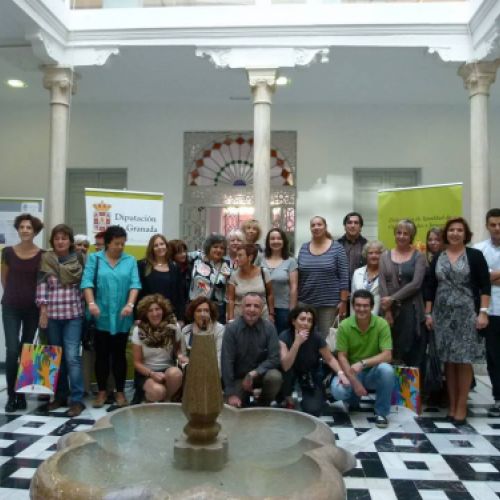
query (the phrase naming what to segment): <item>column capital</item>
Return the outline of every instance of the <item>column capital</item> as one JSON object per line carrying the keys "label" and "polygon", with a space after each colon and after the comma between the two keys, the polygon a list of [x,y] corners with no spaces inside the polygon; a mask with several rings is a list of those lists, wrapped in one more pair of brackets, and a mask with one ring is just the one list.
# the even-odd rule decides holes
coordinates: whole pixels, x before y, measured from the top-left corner
{"label": "column capital", "polygon": [[249,84],[251,88],[254,99],[254,104],[262,103],[267,104],[271,104],[272,100],[272,95],[275,89],[277,76],[278,73],[276,69],[247,69]]}
{"label": "column capital", "polygon": [[483,61],[463,64],[458,71],[458,75],[461,76],[464,82],[464,86],[469,92],[470,97],[480,94],[488,96],[490,87],[495,81],[497,69],[500,65],[500,58],[493,61]]}
{"label": "column capital", "polygon": [[52,66],[43,66],[42,69],[44,74],[43,79],[43,87],[51,91],[51,104],[60,104],[69,106],[70,102],[70,96],[76,92],[76,81],[77,75],[72,68]]}

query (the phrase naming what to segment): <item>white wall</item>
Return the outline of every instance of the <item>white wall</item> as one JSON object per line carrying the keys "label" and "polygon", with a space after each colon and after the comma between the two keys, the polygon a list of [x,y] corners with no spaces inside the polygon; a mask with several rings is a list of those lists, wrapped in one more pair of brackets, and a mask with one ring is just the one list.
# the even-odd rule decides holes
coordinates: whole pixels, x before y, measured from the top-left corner
{"label": "white wall", "polygon": [[[459,181],[465,182],[465,215],[469,212],[468,191],[469,142],[467,102],[462,108],[416,106],[412,107],[351,107],[306,106],[286,107],[278,103],[273,108],[272,124],[275,130],[297,130],[298,144],[298,242],[308,238],[307,222],[310,216],[320,212],[327,218],[334,233],[342,232],[341,220],[344,213],[352,208],[352,167],[421,167],[423,184]],[[136,190],[164,191],[166,195],[165,218],[165,232],[170,237],[178,235],[179,214],[182,192],[183,131],[218,130],[250,130],[252,126],[251,104],[247,102],[214,107],[148,106],[131,105],[95,106],[80,104],[75,97],[72,113],[68,163],[70,167],[128,167],[128,188]],[[4,108],[0,116],[0,150],[2,154],[2,181],[0,185],[0,195],[46,196],[48,163],[48,105],[27,108]],[[492,169],[491,204],[500,205],[500,176],[497,172],[500,146],[494,139],[500,132],[500,109],[494,108],[490,117],[490,153]]]}
{"label": "white wall", "polygon": [[[465,183],[464,214],[469,215],[468,184],[469,147],[468,102],[459,108],[428,106],[375,107],[361,106],[284,106],[278,102],[273,106],[272,125],[275,130],[296,130],[298,139],[297,204],[297,244],[309,238],[308,221],[314,213],[326,216],[333,234],[340,234],[342,216],[352,208],[352,167],[418,167],[422,169],[422,182],[426,184],[460,181]],[[184,131],[225,130],[251,130],[253,122],[251,104],[247,102],[191,108],[185,106],[91,105],[79,103],[76,95],[72,107],[69,153],[69,167],[128,167],[128,189],[165,192],[165,233],[170,238],[179,235],[179,206],[182,201],[183,184],[182,173]],[[1,184],[0,196],[47,196],[49,113],[48,105],[3,107],[0,117]],[[500,142],[494,139],[500,134],[500,108],[492,108],[490,114],[490,154],[492,170],[491,197],[492,205],[500,206],[500,177],[498,169],[500,156]],[[0,347],[0,359],[5,358]]]}

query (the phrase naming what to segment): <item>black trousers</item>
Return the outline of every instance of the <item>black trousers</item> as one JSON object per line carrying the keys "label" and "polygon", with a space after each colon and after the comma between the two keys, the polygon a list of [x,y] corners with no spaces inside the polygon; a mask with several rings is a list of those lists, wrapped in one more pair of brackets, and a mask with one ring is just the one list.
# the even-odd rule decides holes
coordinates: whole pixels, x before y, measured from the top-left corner
{"label": "black trousers", "polygon": [[500,316],[489,316],[489,324],[485,331],[486,351],[487,369],[492,385],[492,394],[495,401],[500,401]]}
{"label": "black trousers", "polygon": [[299,383],[302,397],[301,400],[301,408],[303,412],[319,417],[321,414],[324,403],[324,397],[321,383],[322,381],[321,370],[318,370],[310,375],[311,385],[307,386],[300,383],[301,379],[301,374],[295,371],[293,367],[283,374],[283,381],[282,392],[284,397],[289,397],[292,393],[296,383]]}
{"label": "black trousers", "polygon": [[95,356],[96,354],[95,367],[96,377],[99,391],[107,391],[107,382],[110,371],[110,365],[115,380],[116,392],[123,392],[124,390],[127,368],[126,353],[126,349],[128,338],[128,332],[111,335],[109,332],[97,330],[95,337]]}

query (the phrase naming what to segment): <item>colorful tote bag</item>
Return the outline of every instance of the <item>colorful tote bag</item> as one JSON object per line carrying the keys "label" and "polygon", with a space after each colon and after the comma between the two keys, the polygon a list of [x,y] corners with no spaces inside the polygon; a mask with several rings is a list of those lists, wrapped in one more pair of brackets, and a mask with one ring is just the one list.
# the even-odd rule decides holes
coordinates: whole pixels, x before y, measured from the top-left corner
{"label": "colorful tote bag", "polygon": [[37,343],[38,334],[32,344],[23,344],[15,389],[19,393],[28,393],[53,395],[56,391],[59,374],[62,355],[62,347],[51,345],[41,345]]}
{"label": "colorful tote bag", "polygon": [[403,366],[394,366],[395,378],[395,383],[391,399],[391,405],[403,406],[410,409],[419,415],[422,410],[422,406],[420,388],[420,368]]}

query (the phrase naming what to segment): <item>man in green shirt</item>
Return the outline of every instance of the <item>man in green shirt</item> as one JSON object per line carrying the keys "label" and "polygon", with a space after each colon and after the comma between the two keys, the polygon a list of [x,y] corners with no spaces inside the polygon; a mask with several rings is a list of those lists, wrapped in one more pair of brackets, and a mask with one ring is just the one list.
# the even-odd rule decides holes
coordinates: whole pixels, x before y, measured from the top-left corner
{"label": "man in green shirt", "polygon": [[361,289],[354,292],[352,301],[355,314],[341,322],[337,334],[336,346],[340,365],[342,370],[337,375],[344,373],[350,383],[342,384],[337,376],[332,380],[331,391],[335,399],[349,402],[350,408],[359,407],[360,398],[367,395],[369,390],[375,390],[376,394],[375,411],[375,423],[377,427],[384,428],[388,426],[387,416],[390,412],[391,396],[394,385],[394,370],[390,363],[392,358],[392,341],[390,328],[386,320],[380,317],[372,315],[371,310],[374,304],[374,297],[368,290]]}

